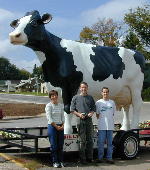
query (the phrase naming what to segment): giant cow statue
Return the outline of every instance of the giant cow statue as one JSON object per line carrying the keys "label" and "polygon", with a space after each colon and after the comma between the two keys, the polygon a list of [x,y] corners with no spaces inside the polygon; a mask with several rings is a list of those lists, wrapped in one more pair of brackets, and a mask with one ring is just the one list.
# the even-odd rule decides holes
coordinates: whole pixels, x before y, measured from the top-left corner
{"label": "giant cow statue", "polygon": [[139,121],[139,116],[142,104],[141,93],[144,77],[143,70],[145,61],[143,55],[135,51],[121,47],[111,47],[97,46],[95,45],[82,43],[70,40],[66,40],[58,37],[52,34],[45,29],[44,25],[51,21],[52,17],[50,14],[45,14],[41,17],[38,11],[34,11],[28,12],[25,16],[19,19],[12,22],[11,25],[15,30],[9,34],[10,38],[10,42],[15,45],[23,45],[28,47],[34,50],[38,57],[41,63],[44,75],[45,82],[50,82],[50,84],[56,87],[60,87],[62,90],[62,96],[64,104],[64,110],[69,114],[70,105],[72,97],[78,92],[79,84],[83,81],[87,82],[89,86],[89,93],[96,99],[100,97],[100,92],[102,87],[105,86],[110,89],[110,97],[116,101],[118,108],[123,108],[124,117],[123,122],[122,129],[126,130],[130,129],[129,114],[129,107],[131,103],[133,107],[132,128],[137,128]]}

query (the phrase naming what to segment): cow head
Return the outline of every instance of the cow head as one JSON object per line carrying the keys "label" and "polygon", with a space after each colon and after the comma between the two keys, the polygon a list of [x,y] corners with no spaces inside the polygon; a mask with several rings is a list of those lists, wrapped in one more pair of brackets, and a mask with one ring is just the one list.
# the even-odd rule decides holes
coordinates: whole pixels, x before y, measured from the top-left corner
{"label": "cow head", "polygon": [[15,30],[9,34],[10,40],[11,43],[15,45],[23,45],[30,46],[30,43],[35,43],[35,41],[37,42],[43,39],[45,31],[44,23],[45,24],[46,24],[51,21],[52,17],[51,15],[47,13],[45,14],[41,17],[38,11],[33,11],[31,12],[27,12],[25,16],[19,19],[15,20],[10,24]]}

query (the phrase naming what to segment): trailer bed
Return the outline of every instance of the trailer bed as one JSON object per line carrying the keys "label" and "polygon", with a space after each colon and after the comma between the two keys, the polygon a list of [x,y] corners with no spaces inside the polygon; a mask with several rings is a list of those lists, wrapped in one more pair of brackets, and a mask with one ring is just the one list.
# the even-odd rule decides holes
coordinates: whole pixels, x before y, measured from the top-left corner
{"label": "trailer bed", "polygon": [[[6,128],[0,129],[0,144],[1,142],[0,148],[0,152],[7,152],[7,148],[9,151],[9,148],[15,147],[19,148],[21,152],[25,151],[30,152],[36,152],[34,153],[41,152],[45,152],[49,151],[49,142],[47,132],[47,127],[34,127],[30,128]],[[74,126],[73,128],[73,134],[65,134],[64,136],[65,140],[64,145],[64,151],[68,152],[71,151],[78,151],[79,149],[79,144],[77,130]],[[138,129],[130,130],[124,133],[129,133],[133,132],[134,133],[138,136],[138,140],[141,141],[141,140],[150,141],[150,128],[140,128],[142,129]],[[97,128],[98,127],[94,126],[94,135],[93,137],[94,149],[98,148],[97,147]],[[115,137],[116,133],[122,133],[122,131],[120,130],[116,130],[114,131],[114,135]]]}

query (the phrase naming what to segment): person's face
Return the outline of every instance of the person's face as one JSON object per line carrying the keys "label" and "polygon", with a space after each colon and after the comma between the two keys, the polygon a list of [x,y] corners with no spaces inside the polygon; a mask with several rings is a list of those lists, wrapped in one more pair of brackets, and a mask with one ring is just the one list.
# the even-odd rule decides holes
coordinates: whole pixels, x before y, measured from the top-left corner
{"label": "person's face", "polygon": [[57,104],[58,102],[58,95],[54,94],[55,95],[51,95],[50,99],[53,104]]}
{"label": "person's face", "polygon": [[88,86],[84,84],[81,84],[80,86],[80,90],[82,95],[86,95],[88,91]]}
{"label": "person's face", "polygon": [[102,94],[102,95],[104,99],[108,99],[109,97],[109,90],[107,89],[103,89]]}

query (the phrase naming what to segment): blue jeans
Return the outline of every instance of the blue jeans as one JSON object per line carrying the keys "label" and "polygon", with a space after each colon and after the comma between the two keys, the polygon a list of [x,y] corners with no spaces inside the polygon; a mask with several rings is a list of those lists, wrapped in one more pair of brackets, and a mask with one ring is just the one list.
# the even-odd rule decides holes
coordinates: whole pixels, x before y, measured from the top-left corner
{"label": "blue jeans", "polygon": [[48,125],[48,133],[49,141],[51,145],[50,150],[51,152],[52,162],[62,162],[63,160],[63,152],[64,136],[64,131],[57,131],[56,128],[49,124]]}
{"label": "blue jeans", "polygon": [[113,147],[112,143],[113,137],[113,130],[98,130],[98,157],[99,159],[103,159],[104,153],[104,145],[106,140],[107,146],[107,150],[106,159],[110,160],[112,159]]}

